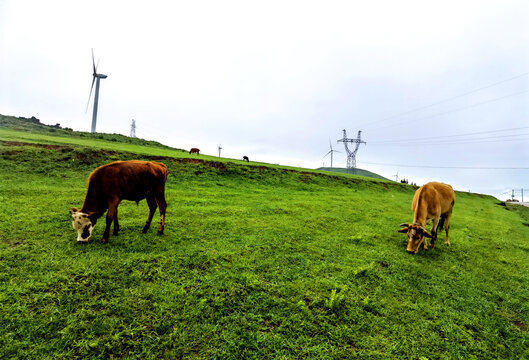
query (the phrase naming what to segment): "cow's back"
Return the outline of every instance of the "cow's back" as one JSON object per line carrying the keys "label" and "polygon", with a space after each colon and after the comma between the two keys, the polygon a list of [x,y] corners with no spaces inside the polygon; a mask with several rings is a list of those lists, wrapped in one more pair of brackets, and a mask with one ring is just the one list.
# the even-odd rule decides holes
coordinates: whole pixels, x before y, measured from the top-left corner
{"label": "cow's back", "polygon": [[154,191],[163,191],[167,175],[167,169],[165,165],[161,163],[136,160],[118,161],[98,167],[92,173],[89,178],[89,190],[92,189],[96,196],[107,198],[115,196],[121,199],[137,201],[144,199],[147,192]]}
{"label": "cow's back", "polygon": [[428,213],[433,214],[440,212],[441,215],[451,211],[455,202],[455,193],[452,187],[447,184],[436,182],[431,182],[421,186],[416,192],[412,204],[412,209],[415,213],[420,204],[427,204]]}
{"label": "cow's back", "polygon": [[453,189],[450,185],[442,183],[436,182],[432,182],[434,183],[430,183],[436,191],[437,197],[440,204],[441,210],[441,215],[451,211],[455,203],[455,193]]}

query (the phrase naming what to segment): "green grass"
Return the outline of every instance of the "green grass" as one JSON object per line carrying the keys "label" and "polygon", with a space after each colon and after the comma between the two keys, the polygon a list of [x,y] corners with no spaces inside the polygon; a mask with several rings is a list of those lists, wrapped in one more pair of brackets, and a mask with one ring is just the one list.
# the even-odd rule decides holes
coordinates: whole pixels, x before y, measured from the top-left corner
{"label": "green grass", "polygon": [[346,168],[340,168],[332,167],[334,168],[326,167],[321,167],[317,169],[320,170],[324,170],[330,172],[340,173],[344,173],[362,176],[366,177],[370,177],[379,179],[384,180],[389,182],[390,180],[379,175],[366,170],[361,169],[357,168],[348,169]]}
{"label": "green grass", "polygon": [[[246,166],[264,166],[276,169],[285,169],[302,172],[308,172],[322,174],[329,174],[323,170],[305,169],[251,161],[250,163],[241,160],[203,155],[189,155],[188,151],[168,147],[155,142],[151,142],[140,139],[131,139],[122,135],[108,134],[73,133],[72,135],[62,133],[56,134],[49,129],[34,131],[29,131],[23,127],[24,131],[0,125],[0,141],[5,145],[15,145],[19,143],[26,143],[49,147],[64,148],[69,151],[75,148],[77,152],[89,154],[88,159],[99,158],[106,156],[122,155],[135,157],[139,155],[155,157],[165,157],[191,159],[210,162],[211,161],[223,163],[229,162]],[[372,177],[376,179],[385,179],[374,173],[347,174],[335,171],[332,176],[344,177],[348,178],[362,176]],[[129,139],[122,143],[123,138]]]}
{"label": "green grass", "polygon": [[[105,358],[393,358],[414,359],[529,358],[529,215],[525,208],[509,211],[492,197],[458,192],[452,222],[450,248],[440,241],[436,248],[411,256],[405,252],[406,238],[397,232],[399,223],[412,220],[411,205],[414,189],[409,186],[359,177],[295,171],[289,168],[256,166],[229,161],[187,161],[174,150],[108,141],[93,142],[67,142],[67,136],[0,129],[0,238],[0,358],[33,358],[38,359]],[[155,226],[146,234],[140,234],[147,215],[147,203],[124,202],[119,206],[121,233],[104,246],[97,241],[102,236],[103,223],[97,224],[91,244],[78,246],[68,210],[83,203],[88,175],[98,165],[118,159],[155,157],[170,168],[165,193],[169,204],[165,235],[157,236]],[[22,141],[61,145],[53,147],[13,144]]]}

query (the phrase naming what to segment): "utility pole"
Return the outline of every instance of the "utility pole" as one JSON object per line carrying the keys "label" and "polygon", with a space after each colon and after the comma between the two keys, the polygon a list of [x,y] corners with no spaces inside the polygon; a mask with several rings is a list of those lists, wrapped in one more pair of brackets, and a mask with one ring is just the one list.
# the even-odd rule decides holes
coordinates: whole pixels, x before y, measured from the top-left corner
{"label": "utility pole", "polygon": [[512,200],[514,200],[514,189],[512,189]]}
{"label": "utility pole", "polygon": [[218,146],[218,151],[219,155],[217,156],[221,157],[221,152],[222,148],[220,144]]}
{"label": "utility pole", "polygon": [[522,204],[524,202],[523,193],[523,189],[522,187],[521,192]]}

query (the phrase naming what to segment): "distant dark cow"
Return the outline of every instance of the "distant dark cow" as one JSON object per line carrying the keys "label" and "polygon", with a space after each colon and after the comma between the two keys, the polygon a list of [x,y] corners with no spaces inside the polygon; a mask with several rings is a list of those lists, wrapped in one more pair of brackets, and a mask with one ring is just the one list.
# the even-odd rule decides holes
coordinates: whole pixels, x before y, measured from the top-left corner
{"label": "distant dark cow", "polygon": [[196,154],[200,154],[200,149],[198,148],[191,148],[189,152],[189,154],[196,153]]}
{"label": "distant dark cow", "polygon": [[[450,185],[437,182],[430,182],[419,188],[415,193],[412,204],[412,209],[414,212],[414,221],[411,225],[406,223],[399,225],[405,227],[397,231],[403,233],[407,233],[408,239],[407,251],[412,254],[417,253],[421,243],[425,251],[427,248],[427,242],[425,237],[431,239],[430,246],[434,248],[437,237],[438,226],[440,228],[444,227],[446,235],[445,244],[449,246],[449,233],[450,221],[455,200],[455,193]],[[433,225],[430,235],[425,228],[426,224],[433,220]]]}
{"label": "distant dark cow", "polygon": [[248,156],[243,156],[243,161],[245,161],[249,162],[249,160]]}
{"label": "distant dark cow", "polygon": [[159,207],[161,221],[158,233],[162,235],[165,225],[165,217],[167,205],[164,194],[167,175],[167,168],[163,163],[133,160],[113,162],[96,168],[89,176],[87,193],[81,210],[72,207],[71,213],[73,220],[72,225],[78,233],[77,241],[82,244],[89,241],[93,229],[98,219],[108,210],[106,216],[106,227],[101,242],[108,243],[111,224],[114,221],[114,235],[118,234],[119,230],[118,213],[118,206],[122,200],[139,201],[146,198],[149,209],[149,214],[142,233],[148,230],[157,207]]}

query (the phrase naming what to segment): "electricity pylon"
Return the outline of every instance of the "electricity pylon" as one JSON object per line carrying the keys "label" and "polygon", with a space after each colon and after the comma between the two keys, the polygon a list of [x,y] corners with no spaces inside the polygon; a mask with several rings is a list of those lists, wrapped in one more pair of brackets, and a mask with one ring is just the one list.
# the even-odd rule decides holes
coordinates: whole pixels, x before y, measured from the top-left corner
{"label": "electricity pylon", "polygon": [[[356,168],[356,154],[358,150],[361,143],[367,144],[366,143],[366,142],[362,140],[361,139],[361,131],[358,131],[358,134],[356,139],[348,139],[347,136],[345,128],[343,131],[343,139],[336,141],[339,142],[343,142],[347,155],[347,169]],[[355,148],[352,152],[348,147],[348,143],[354,143],[356,144]]]}
{"label": "electricity pylon", "polygon": [[136,131],[135,133],[136,127],[135,121],[136,120],[132,119],[131,129],[130,133],[130,137],[135,138],[136,136]]}

